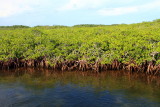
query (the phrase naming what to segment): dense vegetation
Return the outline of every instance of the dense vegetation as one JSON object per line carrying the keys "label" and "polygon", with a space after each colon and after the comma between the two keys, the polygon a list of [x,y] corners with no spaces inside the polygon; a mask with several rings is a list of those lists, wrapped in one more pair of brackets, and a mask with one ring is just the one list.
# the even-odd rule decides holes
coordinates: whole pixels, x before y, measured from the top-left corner
{"label": "dense vegetation", "polygon": [[44,67],[48,67],[56,69],[67,70],[77,69],[82,70],[92,69],[95,71],[99,71],[103,69],[126,69],[132,71],[142,72],[146,72],[150,74],[155,74],[159,73],[160,69],[160,20],[156,20],[152,22],[146,22],[135,24],[125,25],[127,24],[113,25],[108,26],[102,25],[77,25],[72,27],[62,26],[38,26],[30,28],[23,26],[24,28],[18,27],[14,29],[0,29],[0,68],[9,68],[25,66]]}
{"label": "dense vegetation", "polygon": [[11,29],[24,28],[31,28],[29,26],[19,25],[15,25],[11,26],[0,26],[0,29]]}

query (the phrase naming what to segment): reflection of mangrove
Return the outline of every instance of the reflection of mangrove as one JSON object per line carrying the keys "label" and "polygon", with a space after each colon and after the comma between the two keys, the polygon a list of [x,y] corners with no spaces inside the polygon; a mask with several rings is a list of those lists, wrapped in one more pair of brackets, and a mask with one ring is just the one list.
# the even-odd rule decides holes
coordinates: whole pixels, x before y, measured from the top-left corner
{"label": "reflection of mangrove", "polygon": [[94,63],[88,63],[88,62],[84,60],[74,61],[65,61],[61,62],[59,61],[55,63],[55,64],[51,66],[45,59],[46,58],[40,58],[42,59],[34,60],[30,60],[14,59],[10,59],[10,60],[6,62],[2,61],[0,63],[0,68],[3,69],[18,68],[23,67],[27,68],[27,67],[44,68],[50,68],[55,70],[68,71],[80,70],[81,71],[91,70],[95,72],[98,72],[106,70],[125,70],[133,72],[145,72],[146,74],[150,74],[155,75],[159,74],[160,69],[160,65],[156,65],[156,62],[154,61],[146,61],[140,65],[138,65],[133,61],[128,62],[130,63],[124,63],[117,61],[119,60],[115,60],[111,63],[113,64],[102,64],[99,62],[98,61]]}
{"label": "reflection of mangrove", "polygon": [[114,72],[115,71],[102,72],[98,74],[94,73],[86,72],[61,72],[51,71],[47,69],[26,69],[28,70],[18,69],[20,70],[16,70],[13,72],[8,72],[6,71],[2,72],[0,79],[0,83],[3,84],[3,83],[8,84],[17,82],[21,85],[25,87],[30,90],[42,90],[48,88],[54,88],[57,84],[64,86],[68,84],[72,84],[76,87],[88,87],[88,86],[92,87],[95,91],[96,92],[101,92],[106,90],[110,91],[114,91],[125,90],[124,93],[125,94],[133,97],[137,97],[152,98],[150,99],[159,101],[160,95],[160,89],[159,91],[160,86],[160,82],[159,77],[151,75],[140,74],[127,72],[122,71],[118,71]]}

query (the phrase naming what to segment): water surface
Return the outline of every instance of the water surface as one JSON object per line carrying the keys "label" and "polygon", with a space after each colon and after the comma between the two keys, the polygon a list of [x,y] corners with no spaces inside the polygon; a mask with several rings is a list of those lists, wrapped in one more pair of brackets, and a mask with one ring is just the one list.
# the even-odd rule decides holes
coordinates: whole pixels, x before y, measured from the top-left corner
{"label": "water surface", "polygon": [[0,71],[0,107],[107,107],[160,107],[160,81],[159,77],[142,75],[140,74],[132,74],[128,72],[118,71],[113,71],[103,72],[98,74],[87,72],[56,72],[48,70],[40,69],[42,70],[34,69],[18,69],[20,70],[8,71]]}

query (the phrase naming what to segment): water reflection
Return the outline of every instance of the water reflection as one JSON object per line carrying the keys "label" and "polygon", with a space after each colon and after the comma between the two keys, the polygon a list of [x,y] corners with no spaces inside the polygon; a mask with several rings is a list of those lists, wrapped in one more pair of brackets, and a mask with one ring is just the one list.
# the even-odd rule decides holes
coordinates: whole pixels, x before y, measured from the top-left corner
{"label": "water reflection", "polygon": [[0,76],[0,105],[3,105],[7,107],[11,106],[14,107],[19,107],[24,106],[28,107],[59,106],[100,106],[141,106],[139,107],[146,106],[160,106],[160,82],[159,77],[153,76],[149,76],[142,74],[135,74],[137,73],[132,74],[128,72],[118,71],[113,71],[103,72],[98,74],[87,72],[58,72],[42,69],[18,69],[13,71],[1,71]]}

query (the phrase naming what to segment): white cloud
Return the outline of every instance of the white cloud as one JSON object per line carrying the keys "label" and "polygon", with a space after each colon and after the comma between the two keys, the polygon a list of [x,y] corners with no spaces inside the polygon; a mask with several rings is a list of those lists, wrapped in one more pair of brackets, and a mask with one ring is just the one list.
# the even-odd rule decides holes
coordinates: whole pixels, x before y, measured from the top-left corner
{"label": "white cloud", "polygon": [[35,6],[43,2],[41,1],[43,0],[1,0],[0,5],[0,17],[7,17],[12,15],[21,13],[27,11],[31,11],[34,7]]}
{"label": "white cloud", "polygon": [[81,9],[88,8],[94,8],[100,6],[107,1],[110,1],[108,0],[70,0],[70,1],[61,7],[56,10],[62,11],[71,10]]}
{"label": "white cloud", "polygon": [[89,8],[93,9],[93,8],[95,9],[104,7],[102,6],[117,4],[122,4],[129,3],[134,1],[138,1],[136,0],[68,0],[68,1],[67,3],[62,5],[62,6],[57,9],[59,11],[66,11],[71,10],[86,9],[91,9]]}
{"label": "white cloud", "polygon": [[101,15],[110,16],[121,15],[129,13],[138,11],[138,8],[136,7],[121,7],[119,8],[108,8],[99,10],[98,13]]}
{"label": "white cloud", "polygon": [[160,0],[155,0],[151,2],[143,5],[138,7],[142,9],[148,9],[146,10],[150,9],[159,8],[160,6]]}
{"label": "white cloud", "polygon": [[2,0],[0,4],[0,17],[5,17],[10,16],[16,13],[20,13],[24,11],[31,10],[31,7],[29,6],[29,2],[26,0],[21,1],[23,0]]}
{"label": "white cloud", "polygon": [[154,0],[156,1],[153,1],[149,3],[137,6],[124,7],[112,8],[104,8],[97,11],[98,13],[99,14],[105,16],[115,16],[122,15],[130,13],[132,13],[141,11],[145,11],[158,8],[160,7],[160,1],[158,0]]}
{"label": "white cloud", "polygon": [[[111,16],[120,15],[131,13],[145,10],[159,8],[160,6],[160,0],[154,0],[150,3],[145,4],[143,5],[135,6],[127,7],[129,6],[124,7],[106,8],[104,8],[108,6],[110,7],[114,5],[115,6],[114,4],[127,4],[136,2],[139,0],[67,0],[69,1],[65,4],[63,4],[64,2],[64,0],[26,0],[1,0],[0,3],[0,17],[8,17],[13,15],[22,13],[30,11],[32,12],[32,11],[40,9],[43,10],[47,8],[48,9],[50,9],[50,11],[57,10],[61,12],[62,11],[74,10],[87,9],[92,9],[97,10],[96,12],[101,15],[107,16]],[[58,6],[61,5],[61,7]]]}

